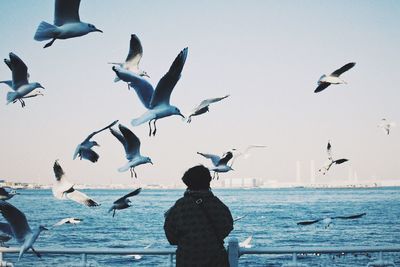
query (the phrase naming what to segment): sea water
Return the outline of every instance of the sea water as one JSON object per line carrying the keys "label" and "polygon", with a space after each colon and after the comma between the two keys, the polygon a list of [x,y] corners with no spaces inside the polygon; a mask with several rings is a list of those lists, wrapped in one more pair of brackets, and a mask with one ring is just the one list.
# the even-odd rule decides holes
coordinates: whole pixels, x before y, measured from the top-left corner
{"label": "sea water", "polygon": [[[235,223],[234,228],[229,237],[235,237],[242,241],[249,236],[253,236],[252,244],[254,248],[261,247],[276,248],[284,246],[302,247],[351,246],[387,246],[400,245],[400,187],[386,188],[342,189],[311,189],[303,188],[281,189],[220,189],[212,191],[230,208],[233,217],[247,215]],[[102,205],[98,207],[90,208],[68,200],[58,200],[53,197],[51,190],[20,190],[21,194],[8,201],[25,213],[31,228],[36,228],[40,223],[49,227],[65,217],[74,217],[84,220],[78,225],[64,225],[42,232],[33,247],[68,248],[131,248],[142,249],[151,243],[153,248],[171,248],[166,239],[163,231],[164,213],[179,198],[183,195],[184,190],[165,190],[143,189],[139,196],[132,197],[132,207],[117,211],[114,218],[107,211],[115,200],[132,190],[82,190]],[[88,262],[93,266],[168,266],[168,256],[144,256],[139,261],[130,256],[88,255]],[[299,256],[299,262],[306,263],[310,266],[364,266],[378,256],[370,253],[359,255],[316,255]],[[52,255],[44,254],[41,260],[32,254],[25,254],[20,262],[16,262],[17,254],[4,254],[4,260],[13,262],[17,266],[79,266],[81,259],[79,255]],[[291,261],[291,255],[243,255],[239,261],[240,266],[280,266]],[[322,223],[299,227],[296,222],[334,216],[347,216],[366,212],[366,216],[353,220],[334,220],[329,227]],[[391,259],[400,267],[400,253],[384,253],[385,259]],[[8,246],[16,246],[15,241],[9,241]]]}

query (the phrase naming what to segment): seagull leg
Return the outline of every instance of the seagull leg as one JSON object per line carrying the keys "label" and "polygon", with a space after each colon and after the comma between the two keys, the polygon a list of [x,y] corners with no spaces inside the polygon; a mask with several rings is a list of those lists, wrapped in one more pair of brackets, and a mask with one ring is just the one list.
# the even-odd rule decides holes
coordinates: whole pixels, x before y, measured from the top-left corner
{"label": "seagull leg", "polygon": [[44,48],[50,47],[54,42],[56,40],[54,37],[52,40],[43,47]]}
{"label": "seagull leg", "polygon": [[114,219],[116,209],[114,209],[113,212],[113,216],[112,216]]}
{"label": "seagull leg", "polygon": [[148,124],[149,126],[149,135],[150,137],[152,133],[151,126],[151,119]]}
{"label": "seagull leg", "polygon": [[156,127],[156,118],[154,121],[154,125],[153,136],[155,136],[157,130]]}
{"label": "seagull leg", "polygon": [[38,252],[32,247],[31,248],[35,255],[39,258],[41,258],[41,254]]}
{"label": "seagull leg", "polygon": [[130,168],[131,178],[133,178],[133,172],[134,172],[133,168]]}
{"label": "seagull leg", "polygon": [[137,174],[134,169],[133,167],[132,170],[135,176],[135,178],[137,178]]}

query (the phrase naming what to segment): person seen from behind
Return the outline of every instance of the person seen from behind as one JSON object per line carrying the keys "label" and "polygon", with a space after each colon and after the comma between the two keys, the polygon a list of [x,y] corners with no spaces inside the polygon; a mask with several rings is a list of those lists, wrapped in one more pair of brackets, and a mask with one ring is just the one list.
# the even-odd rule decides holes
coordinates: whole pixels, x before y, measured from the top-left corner
{"label": "person seen from behind", "polygon": [[228,207],[211,192],[210,186],[211,176],[209,170],[202,165],[198,165],[187,170],[183,175],[182,180],[187,187],[183,197],[177,200],[175,204],[165,213],[165,219],[164,228],[167,239],[171,245],[177,245],[176,258],[176,267],[229,267],[228,256],[224,246],[224,238],[228,236],[233,229],[233,221],[231,213]]}

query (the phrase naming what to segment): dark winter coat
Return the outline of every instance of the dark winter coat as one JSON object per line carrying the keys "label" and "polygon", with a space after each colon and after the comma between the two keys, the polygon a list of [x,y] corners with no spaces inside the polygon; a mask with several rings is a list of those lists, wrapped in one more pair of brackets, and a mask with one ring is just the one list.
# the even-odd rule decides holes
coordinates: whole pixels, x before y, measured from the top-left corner
{"label": "dark winter coat", "polygon": [[[233,219],[228,207],[221,202],[211,191],[191,191],[187,190],[182,198],[176,201],[175,205],[168,210],[165,215],[165,221],[164,228],[166,236],[170,244],[177,245],[176,258],[176,267],[186,267],[205,266],[210,267],[210,261],[219,253],[223,247],[223,239],[233,230]],[[195,201],[202,198],[202,205],[207,211],[217,231],[220,238],[217,238],[210,223],[201,208]]]}

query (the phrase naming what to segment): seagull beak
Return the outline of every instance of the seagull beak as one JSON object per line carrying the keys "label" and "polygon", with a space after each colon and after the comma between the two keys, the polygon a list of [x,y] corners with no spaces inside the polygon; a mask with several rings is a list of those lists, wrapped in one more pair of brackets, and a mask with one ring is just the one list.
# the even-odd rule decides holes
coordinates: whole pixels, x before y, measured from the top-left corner
{"label": "seagull beak", "polygon": [[152,161],[148,162],[153,165],[154,165]]}
{"label": "seagull beak", "polygon": [[39,86],[39,88],[46,89],[42,86]]}
{"label": "seagull beak", "polygon": [[44,227],[43,226],[43,230],[50,230],[48,228]]}
{"label": "seagull beak", "polygon": [[177,114],[183,118],[181,119],[185,119],[185,116],[181,113]]}
{"label": "seagull beak", "polygon": [[103,31],[99,29],[96,28],[94,31],[100,32],[103,33]]}

